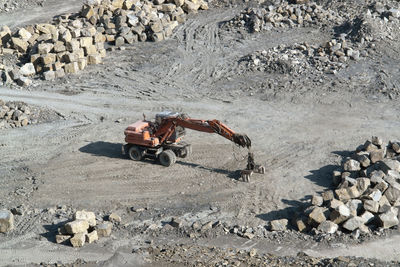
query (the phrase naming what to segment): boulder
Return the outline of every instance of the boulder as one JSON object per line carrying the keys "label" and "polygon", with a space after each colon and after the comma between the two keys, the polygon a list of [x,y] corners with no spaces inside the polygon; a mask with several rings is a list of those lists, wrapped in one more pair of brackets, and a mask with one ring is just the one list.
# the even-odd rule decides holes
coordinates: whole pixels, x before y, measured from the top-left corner
{"label": "boulder", "polygon": [[371,140],[372,144],[377,145],[375,146],[381,147],[383,145],[383,141],[380,137],[376,136],[372,136]]}
{"label": "boulder", "polygon": [[370,179],[363,177],[356,179],[356,187],[359,193],[362,194],[369,188],[370,184],[371,184]]}
{"label": "boulder", "polygon": [[323,203],[323,197],[318,195],[314,195],[313,194],[312,199],[311,201],[312,205],[317,206],[321,206]]}
{"label": "boulder", "polygon": [[14,49],[15,49],[21,53],[26,53],[29,45],[28,42],[25,41],[19,38],[13,37],[11,38]]}
{"label": "boulder", "polygon": [[384,149],[377,149],[379,150],[371,151],[370,154],[370,158],[372,164],[373,162],[373,164],[377,162],[382,160],[384,157],[385,152]]}
{"label": "boulder", "polygon": [[385,192],[384,195],[390,203],[392,205],[397,205],[400,199],[400,189],[397,188],[391,185],[390,184],[388,188]]}
{"label": "boulder", "polygon": [[400,162],[396,160],[386,158],[382,160],[381,160],[379,164],[381,170],[387,174],[389,173],[387,172],[391,170],[399,173],[400,171]]}
{"label": "boulder", "polygon": [[371,183],[375,184],[379,183],[383,181],[383,176],[384,178],[385,174],[382,170],[375,170],[374,172],[373,170],[370,176],[370,179]]}
{"label": "boulder", "polygon": [[6,210],[1,210],[0,213],[0,233],[5,233],[9,231],[13,230],[14,226],[14,217],[12,213],[10,211]]}
{"label": "boulder", "polygon": [[283,231],[287,230],[288,220],[286,219],[280,219],[278,220],[274,220],[270,222],[272,232],[273,231]]}
{"label": "boulder", "polygon": [[325,208],[319,207],[314,207],[312,211],[309,215],[310,224],[318,225],[324,221],[326,221],[327,217],[329,217],[329,210]]}
{"label": "boulder", "polygon": [[367,224],[373,222],[375,218],[374,214],[370,213],[372,212],[366,211],[365,211],[360,217],[364,219],[365,220],[365,224]]}

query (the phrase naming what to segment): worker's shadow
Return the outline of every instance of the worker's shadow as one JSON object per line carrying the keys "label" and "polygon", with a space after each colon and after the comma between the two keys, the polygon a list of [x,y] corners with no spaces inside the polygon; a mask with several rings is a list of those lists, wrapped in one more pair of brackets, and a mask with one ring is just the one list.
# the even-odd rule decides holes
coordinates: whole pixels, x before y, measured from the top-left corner
{"label": "worker's shadow", "polygon": [[99,141],[95,142],[93,142],[84,146],[79,149],[80,152],[91,154],[97,156],[102,156],[112,158],[127,159],[127,157],[122,154],[122,144],[120,143],[114,143]]}
{"label": "worker's shadow", "polygon": [[208,167],[194,163],[181,161],[177,161],[176,163],[181,165],[200,169],[207,170],[211,172],[219,173],[225,175],[229,178],[237,180],[241,178],[241,172],[240,170],[232,171],[218,168],[214,168]]}

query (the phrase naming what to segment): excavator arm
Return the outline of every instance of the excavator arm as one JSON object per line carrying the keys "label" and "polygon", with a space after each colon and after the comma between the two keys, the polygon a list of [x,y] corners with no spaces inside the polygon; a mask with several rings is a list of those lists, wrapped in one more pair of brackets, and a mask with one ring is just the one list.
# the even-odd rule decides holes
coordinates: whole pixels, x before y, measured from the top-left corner
{"label": "excavator arm", "polygon": [[194,130],[202,132],[212,133],[216,133],[220,135],[242,147],[251,148],[251,141],[247,135],[243,134],[236,133],[226,125],[217,120],[203,120],[193,119],[179,116],[177,117],[165,118],[154,134],[156,136],[160,136],[160,143],[166,142],[174,132],[177,126]]}

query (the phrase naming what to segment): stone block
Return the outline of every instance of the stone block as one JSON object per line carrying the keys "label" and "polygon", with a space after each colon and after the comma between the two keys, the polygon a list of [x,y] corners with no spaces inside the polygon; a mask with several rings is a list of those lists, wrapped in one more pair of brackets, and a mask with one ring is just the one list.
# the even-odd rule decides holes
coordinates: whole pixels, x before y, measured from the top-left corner
{"label": "stone block", "polygon": [[287,230],[288,220],[286,219],[280,219],[278,220],[274,220],[270,222],[272,232],[273,231],[285,231]]}
{"label": "stone block", "polygon": [[183,0],[173,0],[173,1],[177,7],[182,7],[184,5],[185,1]]}
{"label": "stone block", "polygon": [[370,179],[371,183],[372,183],[376,184],[382,182],[383,180],[383,176],[384,178],[385,174],[382,170],[376,170],[371,172]]}
{"label": "stone block", "polygon": [[343,202],[336,199],[333,199],[329,201],[329,205],[328,205],[331,209],[335,209],[341,205],[345,204]]}
{"label": "stone block", "polygon": [[5,233],[10,231],[14,229],[14,217],[12,213],[10,211],[6,210],[1,210],[0,213],[0,233]]}
{"label": "stone block", "polygon": [[24,76],[32,76],[36,74],[35,68],[33,63],[27,63],[23,65],[20,69],[20,74]]}
{"label": "stone block", "polygon": [[298,218],[296,219],[295,220],[295,224],[298,230],[298,231],[302,232],[307,230],[308,228],[307,223],[307,219],[305,218]]}
{"label": "stone block", "polygon": [[351,199],[353,200],[349,200],[346,204],[350,210],[351,215],[353,216],[357,216],[361,210],[363,206],[363,204],[361,200],[357,199]]}
{"label": "stone block", "polygon": [[78,63],[79,70],[84,70],[86,68],[87,64],[87,59],[85,58],[80,58],[77,63]]}
{"label": "stone block", "polygon": [[111,3],[111,4],[115,9],[119,8],[123,8],[124,2],[124,0],[112,0]]}
{"label": "stone block", "polygon": [[375,218],[374,214],[370,213],[372,212],[366,211],[365,211],[360,217],[364,219],[365,220],[365,224],[367,224],[373,222]]}
{"label": "stone block", "polygon": [[139,17],[133,14],[128,14],[127,17],[127,22],[129,26],[134,27],[132,26],[137,26],[139,23]]}
{"label": "stone block", "polygon": [[56,243],[59,244],[63,243],[70,239],[72,237],[69,235],[65,235],[59,234],[57,235],[56,236]]}
{"label": "stone block", "polygon": [[94,64],[98,64],[102,63],[102,57],[98,54],[91,54],[93,55],[88,55],[87,60],[88,60],[87,64],[88,62],[88,65]]}
{"label": "stone block", "polygon": [[19,86],[26,87],[31,85],[32,84],[32,80],[28,79],[30,78],[25,77],[21,77],[16,81]]}
{"label": "stone block", "polygon": [[379,219],[383,228],[390,228],[399,224],[398,216],[398,212],[397,208],[392,208],[387,211],[386,212],[379,215]]}
{"label": "stone block", "polygon": [[369,188],[371,183],[369,178],[361,177],[356,179],[356,187],[360,194],[362,194]]}
{"label": "stone block", "polygon": [[69,63],[76,62],[78,61],[79,57],[77,53],[77,51],[73,53],[66,53],[63,58],[63,62]]}
{"label": "stone block", "polygon": [[102,34],[103,33],[97,32],[94,36],[93,38],[95,43],[97,44],[100,43],[104,43],[106,41],[106,37]]}
{"label": "stone block", "polygon": [[193,13],[197,12],[197,11],[200,7],[200,5],[188,0],[185,0],[183,5],[182,6],[183,10],[187,13]]}
{"label": "stone block", "polygon": [[400,192],[399,188],[397,188],[391,185],[390,184],[388,188],[385,192],[384,195],[387,199],[391,205],[397,205],[400,199]]}
{"label": "stone block", "polygon": [[83,210],[79,210],[81,211],[76,211],[74,215],[74,219],[77,220],[86,220],[88,223],[90,227],[92,227],[96,226],[96,217],[94,212],[87,211]]}
{"label": "stone block", "polygon": [[21,28],[18,32],[18,36],[24,41],[28,41],[32,36],[33,35],[24,28]]}
{"label": "stone block", "polygon": [[94,45],[90,45],[88,46],[83,48],[84,50],[84,55],[87,56],[91,54],[96,54],[97,52],[96,46]]}
{"label": "stone block", "polygon": [[384,149],[377,149],[379,150],[371,151],[370,154],[370,158],[372,164],[373,162],[373,164],[377,162],[382,160],[384,157],[385,152]]}
{"label": "stone block", "polygon": [[48,54],[49,53],[53,50],[54,46],[54,44],[50,43],[40,43],[38,46],[38,53],[42,55]]}
{"label": "stone block", "polygon": [[176,5],[171,3],[166,3],[168,4],[162,4],[160,10],[161,11],[167,13],[173,13],[171,12],[175,11],[176,7],[177,7]]}
{"label": "stone block", "polygon": [[65,73],[69,74],[73,74],[78,72],[79,68],[78,63],[76,62],[72,62],[67,64],[64,66],[64,69]]}
{"label": "stone block", "polygon": [[92,26],[91,26],[89,27],[88,27],[81,29],[81,36],[86,37],[93,37],[97,32],[96,28]]}
{"label": "stone block", "polygon": [[357,198],[361,196],[361,193],[357,186],[358,185],[354,185],[352,186],[347,188],[348,193],[351,199],[352,198]]}
{"label": "stone block", "polygon": [[52,64],[56,61],[56,54],[52,53],[47,53],[49,54],[42,55],[40,58],[40,60],[43,65],[47,65]]}
{"label": "stone block", "polygon": [[80,41],[77,39],[72,39],[71,41],[67,42],[66,43],[66,49],[70,52],[75,52],[80,49]]}
{"label": "stone block", "polygon": [[343,169],[346,171],[357,171],[361,170],[360,164],[361,163],[353,159],[348,159],[343,165]]}
{"label": "stone block", "polygon": [[323,197],[318,195],[313,195],[311,201],[312,205],[317,206],[321,206],[323,203]]}
{"label": "stone block", "polygon": [[125,39],[121,36],[120,36],[116,38],[115,41],[115,46],[118,47],[122,46],[125,42]]}
{"label": "stone block", "polygon": [[29,45],[27,41],[23,41],[22,39],[14,37],[12,37],[11,40],[12,40],[13,48],[19,52],[22,53],[26,53]]}
{"label": "stone block", "polygon": [[73,29],[70,31],[72,38],[77,38],[81,37],[81,29]]}
{"label": "stone block", "polygon": [[64,42],[60,41],[58,41],[54,44],[54,48],[53,48],[55,53],[57,53],[66,51],[66,45],[65,47]]}
{"label": "stone block", "polygon": [[319,207],[314,207],[312,211],[309,215],[308,217],[309,217],[310,224],[317,225],[319,225],[321,222],[326,221],[327,217],[329,217],[329,210],[325,208]]}
{"label": "stone block", "polygon": [[368,155],[362,154],[357,157],[357,161],[360,162],[360,163],[363,168],[368,168],[366,167],[370,166],[371,162]]}
{"label": "stone block", "polygon": [[98,237],[97,230],[93,230],[93,231],[87,234],[86,235],[86,242],[89,243],[89,244],[94,242],[98,240]]}
{"label": "stone block", "polygon": [[382,147],[383,143],[383,141],[380,137],[376,136],[372,136],[371,140],[372,144],[373,144],[379,147]]}
{"label": "stone block", "polygon": [[177,218],[172,218],[171,223],[170,222],[171,226],[172,226],[176,228],[179,228],[183,226],[183,221],[181,219]]}
{"label": "stone block", "polygon": [[86,238],[86,233],[79,233],[75,234],[71,239],[70,237],[70,242],[73,247],[81,247],[85,244]]}
{"label": "stone block", "polygon": [[89,223],[85,220],[74,220],[76,221],[69,222],[64,225],[65,229],[69,234],[84,233],[88,230],[89,226]]}
{"label": "stone block", "polygon": [[379,203],[377,201],[369,200],[365,200],[363,206],[365,210],[373,213],[377,213],[379,209]]}
{"label": "stone block", "polygon": [[92,7],[87,5],[84,5],[82,8],[81,12],[81,16],[87,19],[90,19],[93,15],[94,17],[95,13]]}
{"label": "stone block", "polygon": [[130,0],[125,0],[123,3],[122,9],[123,8],[125,10],[130,10],[135,3],[136,2],[138,1]]}
{"label": "stone block", "polygon": [[378,201],[380,200],[382,196],[382,192],[378,189],[372,189],[368,191],[365,195],[366,198],[374,201]]}
{"label": "stone block", "polygon": [[98,236],[99,237],[107,237],[111,235],[112,228],[112,224],[108,222],[104,222],[106,223],[99,224],[96,228]]}
{"label": "stone block", "polygon": [[356,216],[349,219],[343,224],[343,228],[350,231],[353,231],[360,227],[360,226],[365,224],[366,220],[365,219],[361,217]]}
{"label": "stone block", "polygon": [[93,38],[91,37],[81,37],[80,40],[80,46],[83,47],[87,47],[93,45]]}
{"label": "stone block", "polygon": [[335,193],[339,200],[347,200],[351,199],[349,192],[347,188],[340,188],[335,190]]}
{"label": "stone block", "polygon": [[391,146],[395,153],[399,154],[400,152],[400,143],[398,142],[391,142]]}
{"label": "stone block", "polygon": [[329,221],[325,221],[321,223],[320,223],[317,229],[323,233],[330,234],[331,234],[335,233],[338,229],[338,225],[333,222]]}
{"label": "stone block", "polygon": [[53,80],[56,78],[56,75],[54,71],[50,70],[45,72],[44,71],[43,76],[44,80],[52,81]]}
{"label": "stone block", "polygon": [[56,77],[57,78],[61,78],[65,76],[65,72],[64,68],[60,68],[62,69],[59,69],[55,71]]}

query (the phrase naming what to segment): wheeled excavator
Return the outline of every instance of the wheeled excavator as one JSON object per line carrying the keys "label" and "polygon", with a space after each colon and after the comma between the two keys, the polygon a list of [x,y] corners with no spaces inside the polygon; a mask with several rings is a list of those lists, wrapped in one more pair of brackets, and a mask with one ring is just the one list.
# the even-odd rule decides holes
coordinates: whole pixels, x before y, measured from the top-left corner
{"label": "wheeled excavator", "polygon": [[202,132],[211,133],[216,133],[240,146],[248,149],[248,161],[246,169],[241,171],[241,175],[244,181],[248,181],[253,172],[264,173],[265,170],[263,166],[255,164],[254,159],[254,154],[250,152],[251,144],[250,138],[245,134],[236,133],[223,123],[217,120],[202,120],[189,118],[186,114],[166,111],[156,114],[155,121],[149,121],[145,118],[130,125],[124,130],[126,144],[122,148],[123,154],[127,154],[129,158],[135,161],[139,161],[145,158],[149,158],[158,159],[161,165],[168,167],[175,163],[177,157],[184,158],[188,157],[192,152],[192,146],[181,140],[186,133],[186,128]]}

